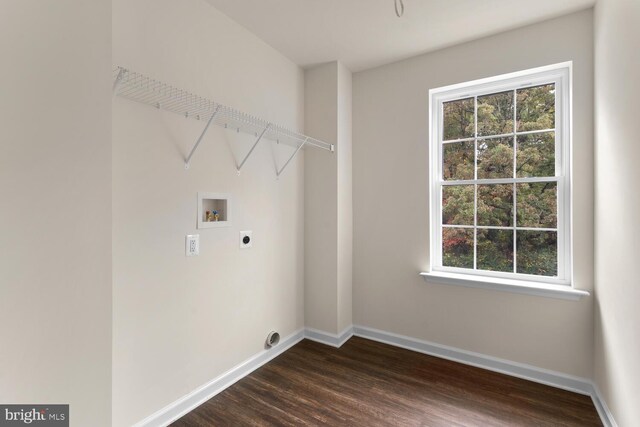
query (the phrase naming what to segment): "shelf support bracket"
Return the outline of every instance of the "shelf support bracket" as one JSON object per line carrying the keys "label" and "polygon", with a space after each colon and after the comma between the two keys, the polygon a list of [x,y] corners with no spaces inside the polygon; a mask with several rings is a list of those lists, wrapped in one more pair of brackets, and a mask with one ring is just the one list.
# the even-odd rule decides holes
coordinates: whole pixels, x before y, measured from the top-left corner
{"label": "shelf support bracket", "polygon": [[117,91],[124,76],[125,70],[124,68],[119,68],[119,70],[113,85],[112,88],[112,97],[116,97]]}
{"label": "shelf support bracket", "polygon": [[253,145],[245,157],[239,165],[238,164],[237,171],[239,175],[241,170],[241,169],[256,147],[262,138],[269,129],[271,127],[271,123],[269,123],[264,129],[258,137]]}
{"label": "shelf support bracket", "polygon": [[200,136],[194,145],[185,161],[185,169],[189,169],[190,165],[190,161],[196,150],[202,141],[203,138],[207,131],[217,114],[220,108],[220,105],[218,105],[211,116],[202,132]]}
{"label": "shelf support bracket", "polygon": [[304,141],[298,146],[294,152],[285,163],[280,170],[276,172],[277,178],[278,176],[278,179],[284,170],[298,153],[308,141],[309,137],[306,137]]}

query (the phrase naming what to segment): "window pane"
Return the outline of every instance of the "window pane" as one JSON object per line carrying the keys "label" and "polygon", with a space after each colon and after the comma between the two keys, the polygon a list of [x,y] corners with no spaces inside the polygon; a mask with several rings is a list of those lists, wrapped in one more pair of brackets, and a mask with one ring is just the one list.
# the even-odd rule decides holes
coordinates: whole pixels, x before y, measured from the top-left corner
{"label": "window pane", "polygon": [[470,98],[461,100],[448,102],[443,103],[444,124],[443,131],[443,140],[452,140],[473,137],[475,132],[474,113],[474,98]]}
{"label": "window pane", "polygon": [[516,188],[517,196],[517,226],[524,227],[556,228],[557,224],[557,184],[554,182],[546,183],[529,183],[517,184]]}
{"label": "window pane", "polygon": [[520,135],[517,138],[517,177],[551,177],[555,176],[555,132],[548,132],[547,133]]}
{"label": "window pane", "polygon": [[477,233],[477,268],[481,270],[486,270],[508,272],[513,272],[513,230],[507,230],[483,229],[478,229]]}
{"label": "window pane", "polygon": [[473,229],[451,228],[443,228],[443,237],[442,241],[443,247],[443,266],[465,268],[473,268],[473,260],[474,252],[473,248],[474,242],[474,233]]}
{"label": "window pane", "polygon": [[514,118],[513,103],[513,91],[509,91],[485,96],[478,97],[478,135],[484,136],[489,135],[496,135],[510,133],[514,132],[513,123]]}
{"label": "window pane", "polygon": [[545,276],[557,276],[558,265],[557,252],[557,233],[549,231],[517,231],[517,273],[531,274]]}
{"label": "window pane", "polygon": [[513,184],[498,184],[496,185],[478,185],[477,222],[479,226],[513,226]]}
{"label": "window pane", "polygon": [[451,143],[443,144],[443,178],[446,180],[455,180],[474,179],[474,141],[467,141],[465,142]]}
{"label": "window pane", "polygon": [[474,225],[474,185],[464,185],[462,186],[443,186],[442,195],[442,217],[443,224],[458,225]]}
{"label": "window pane", "polygon": [[513,178],[513,138],[498,138],[496,139],[489,139],[479,140],[477,145],[478,171],[477,179],[506,178]]}
{"label": "window pane", "polygon": [[527,88],[517,90],[517,132],[549,129],[555,129],[555,84],[549,84],[547,85]]}

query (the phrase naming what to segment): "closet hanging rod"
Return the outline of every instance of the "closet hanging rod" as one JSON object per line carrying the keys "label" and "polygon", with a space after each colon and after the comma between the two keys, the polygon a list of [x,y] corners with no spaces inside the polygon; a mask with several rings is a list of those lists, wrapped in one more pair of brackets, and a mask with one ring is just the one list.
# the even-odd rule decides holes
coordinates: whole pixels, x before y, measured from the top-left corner
{"label": "closet hanging rod", "polygon": [[257,138],[260,134],[262,138],[295,147],[297,152],[302,146],[309,146],[335,152],[334,145],[302,134],[205,98],[156,80],[144,75],[116,65],[113,70],[113,94],[124,98],[178,114],[207,123],[205,129],[185,160],[186,167],[211,123],[233,130],[250,134]]}

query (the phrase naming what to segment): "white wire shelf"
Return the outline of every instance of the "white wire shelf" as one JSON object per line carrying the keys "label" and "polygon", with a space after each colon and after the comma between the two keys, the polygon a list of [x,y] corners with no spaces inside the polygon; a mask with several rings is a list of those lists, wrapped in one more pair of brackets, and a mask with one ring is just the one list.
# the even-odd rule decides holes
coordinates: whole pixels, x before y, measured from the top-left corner
{"label": "white wire shelf", "polygon": [[279,176],[298,151],[306,145],[334,152],[334,145],[302,134],[205,98],[156,80],[144,75],[116,65],[113,69],[113,94],[124,98],[178,114],[184,117],[206,122],[204,131],[185,160],[185,165],[187,169],[192,156],[200,143],[210,124],[214,123],[232,131],[247,133],[257,138],[255,143],[243,161],[237,166],[239,171],[255,147],[262,138],[276,142],[296,147],[295,153],[276,174]]}

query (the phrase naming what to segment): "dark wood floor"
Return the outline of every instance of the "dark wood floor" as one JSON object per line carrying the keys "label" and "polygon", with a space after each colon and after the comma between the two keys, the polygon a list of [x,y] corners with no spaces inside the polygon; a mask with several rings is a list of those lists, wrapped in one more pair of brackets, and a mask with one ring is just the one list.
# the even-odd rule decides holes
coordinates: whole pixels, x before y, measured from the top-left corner
{"label": "dark wood floor", "polygon": [[602,426],[598,415],[589,397],[371,341],[354,336],[339,349],[305,340],[175,422],[172,426],[255,426],[272,425],[393,426]]}

